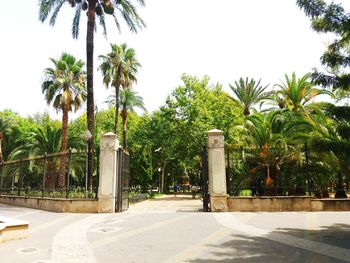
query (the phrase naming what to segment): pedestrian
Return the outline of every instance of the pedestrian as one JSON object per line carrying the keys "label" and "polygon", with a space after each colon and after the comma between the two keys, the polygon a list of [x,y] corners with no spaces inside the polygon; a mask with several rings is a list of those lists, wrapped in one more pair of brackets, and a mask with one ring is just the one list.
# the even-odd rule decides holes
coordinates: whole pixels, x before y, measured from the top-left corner
{"label": "pedestrian", "polygon": [[193,185],[191,188],[192,194],[192,199],[195,199],[196,197],[197,187]]}
{"label": "pedestrian", "polygon": [[178,189],[177,185],[175,183],[174,186],[174,193],[175,197],[176,197]]}

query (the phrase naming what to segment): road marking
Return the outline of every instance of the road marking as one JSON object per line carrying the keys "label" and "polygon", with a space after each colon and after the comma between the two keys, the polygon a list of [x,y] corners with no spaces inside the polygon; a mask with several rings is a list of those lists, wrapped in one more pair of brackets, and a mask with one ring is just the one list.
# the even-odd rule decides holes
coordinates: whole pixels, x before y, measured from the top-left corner
{"label": "road marking", "polygon": [[246,235],[252,237],[260,237],[287,245],[292,246],[313,252],[345,261],[350,262],[350,250],[318,242],[292,236],[285,234],[280,233],[276,233],[263,229],[258,228],[241,222],[238,218],[233,215],[229,213],[215,213],[214,215],[217,221],[224,226],[232,229],[239,232],[242,232]]}
{"label": "road marking", "polygon": [[210,244],[214,244],[218,242],[234,232],[230,229],[225,227],[223,227],[218,230],[214,232],[199,242],[187,248],[178,254],[177,254],[166,261],[164,262],[167,263],[190,262],[191,260],[195,258],[203,251],[208,250],[207,245]]}
{"label": "road marking", "polygon": [[39,250],[38,248],[32,247],[27,247],[25,248],[21,248],[16,250],[16,252],[23,254],[37,253]]}
{"label": "road marking", "polygon": [[51,261],[55,262],[66,263],[95,263],[97,262],[94,255],[92,250],[89,245],[87,238],[87,234],[88,230],[92,225],[103,222],[110,214],[96,214],[94,215],[89,215],[83,219],[78,221],[63,228],[56,234],[53,240],[52,245],[52,252]]}
{"label": "road marking", "polygon": [[194,214],[186,214],[186,215],[156,223],[146,226],[131,230],[117,235],[113,236],[106,237],[103,239],[92,242],[91,243],[91,247],[94,248],[98,248],[104,246],[122,239],[130,238],[131,237],[142,234],[146,232],[175,222],[196,215]]}
{"label": "road marking", "polygon": [[89,230],[89,232],[105,233],[109,233],[118,231],[122,230],[122,228],[110,227],[100,227],[98,228]]}

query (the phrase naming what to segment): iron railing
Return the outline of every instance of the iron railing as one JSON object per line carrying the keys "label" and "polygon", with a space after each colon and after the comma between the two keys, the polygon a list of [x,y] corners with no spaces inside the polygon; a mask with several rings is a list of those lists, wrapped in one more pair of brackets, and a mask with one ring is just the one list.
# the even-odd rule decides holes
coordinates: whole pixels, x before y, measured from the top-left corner
{"label": "iron railing", "polygon": [[[64,198],[97,198],[98,170],[93,178],[93,188],[89,190],[87,185],[86,160],[87,151],[69,150],[68,151],[37,156],[32,156],[15,160],[12,160],[0,163],[0,195],[41,197]],[[65,171],[62,173],[62,162],[65,162]]]}

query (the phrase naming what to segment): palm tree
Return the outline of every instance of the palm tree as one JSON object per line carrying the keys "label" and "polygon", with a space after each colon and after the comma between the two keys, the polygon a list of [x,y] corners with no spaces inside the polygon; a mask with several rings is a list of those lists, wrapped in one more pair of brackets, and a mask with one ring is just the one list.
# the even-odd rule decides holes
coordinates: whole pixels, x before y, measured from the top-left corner
{"label": "palm tree", "polygon": [[[120,31],[120,22],[117,13],[121,16],[131,31],[136,33],[141,28],[145,27],[145,24],[137,12],[136,7],[132,4],[130,0],[39,0],[39,20],[42,22],[46,21],[51,13],[50,25],[54,26],[58,14],[65,3],[69,3],[73,9],[75,7],[75,13],[72,25],[72,36],[76,39],[79,35],[79,31],[80,17],[82,12],[86,12],[87,16],[86,52],[87,78],[87,127],[91,134],[94,135],[94,101],[93,78],[93,74],[94,34],[96,23],[95,19],[97,14],[99,22],[102,27],[104,35],[106,34],[105,14],[113,16],[114,20],[119,31]],[[92,186],[93,158],[94,140],[92,139],[88,141],[88,173],[89,187],[91,191]],[[144,6],[144,0],[136,0],[140,5]]]}
{"label": "palm tree", "polygon": [[250,158],[254,160],[254,162],[257,166],[253,169],[266,169],[265,185],[273,185],[276,191],[278,184],[278,179],[280,172],[280,168],[283,163],[291,160],[300,162],[301,158],[300,153],[300,149],[298,149],[298,142],[304,140],[308,131],[310,131],[311,127],[309,123],[299,116],[288,111],[281,111],[277,110],[266,114],[257,113],[248,117],[246,120],[245,126],[247,135],[246,140],[247,144],[252,146]]}
{"label": "palm tree", "polygon": [[317,89],[311,81],[311,75],[309,72],[300,78],[297,78],[295,73],[293,71],[291,78],[285,73],[285,83],[274,85],[280,88],[276,93],[277,102],[281,108],[286,108],[294,112],[298,112],[310,119],[310,112],[317,110],[316,104],[311,103],[314,98],[319,95],[323,94],[327,95],[332,96],[332,93],[324,89]]}
{"label": "palm tree", "polygon": [[235,86],[230,84],[230,87],[239,101],[231,97],[230,98],[235,101],[238,105],[243,110],[243,114],[246,116],[250,115],[253,106],[266,100],[270,98],[273,92],[267,92],[266,90],[268,86],[262,87],[260,84],[261,79],[256,83],[255,79],[251,79],[245,78],[247,79],[240,78],[240,80],[235,82]]}
{"label": "palm tree", "polygon": [[68,149],[68,113],[74,108],[75,111],[81,106],[86,99],[86,89],[85,85],[86,81],[86,76],[83,70],[84,62],[80,60],[76,60],[73,56],[63,52],[61,56],[58,60],[52,58],[50,59],[54,65],[54,68],[45,68],[45,80],[42,84],[42,91],[45,95],[46,100],[48,104],[52,103],[54,108],[63,112],[62,117],[62,141],[60,150],[63,154],[61,159],[59,185],[62,190],[65,186],[66,158],[66,153]]}
{"label": "palm tree", "polygon": [[[137,92],[136,92],[131,89],[122,89],[120,92],[119,103],[122,107],[120,114],[122,118],[123,141],[123,147],[126,151],[127,149],[127,122],[128,112],[131,111],[133,112],[135,107],[139,108],[145,111],[146,111],[143,101],[142,97],[137,94]],[[107,102],[111,105],[115,104],[116,102],[115,95],[111,95],[110,97],[109,95]]]}
{"label": "palm tree", "polygon": [[[127,47],[125,43],[119,46],[115,44],[111,44],[111,52],[106,55],[99,56],[102,61],[100,68],[102,72],[103,77],[103,81],[107,88],[111,84],[115,89],[115,98],[119,98],[120,85],[125,88],[130,86],[132,82],[136,82],[136,76],[138,69],[141,65],[137,60],[135,50]],[[118,134],[119,99],[117,99],[115,105],[115,120],[114,133]]]}

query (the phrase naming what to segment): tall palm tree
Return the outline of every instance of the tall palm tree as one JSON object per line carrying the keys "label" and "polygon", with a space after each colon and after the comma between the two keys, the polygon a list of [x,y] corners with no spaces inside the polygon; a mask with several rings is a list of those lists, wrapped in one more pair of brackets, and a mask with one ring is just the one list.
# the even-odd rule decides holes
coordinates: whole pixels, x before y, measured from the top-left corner
{"label": "tall palm tree", "polygon": [[249,116],[254,105],[261,103],[265,100],[269,99],[273,93],[266,91],[268,85],[264,87],[260,86],[261,79],[257,82],[253,79],[247,79],[240,78],[240,80],[235,82],[234,86],[230,84],[231,89],[237,98],[239,100],[233,99],[235,98],[229,97],[237,103],[239,107],[241,107],[245,116]]}
{"label": "tall palm tree", "polygon": [[42,91],[45,95],[46,100],[48,104],[52,103],[54,108],[62,111],[62,138],[61,149],[62,155],[60,168],[61,168],[59,181],[59,185],[62,190],[65,186],[66,158],[66,153],[68,149],[68,113],[74,108],[75,111],[81,106],[86,99],[86,75],[83,70],[84,62],[80,60],[76,60],[72,55],[63,52],[61,56],[58,60],[52,58],[50,59],[54,65],[54,68],[45,68],[45,80],[42,84]]}
{"label": "tall palm tree", "polygon": [[295,73],[293,72],[291,78],[285,73],[285,81],[281,84],[274,85],[280,89],[276,93],[276,95],[280,108],[286,108],[294,112],[298,112],[302,114],[310,119],[310,112],[313,110],[317,110],[317,106],[315,109],[315,104],[311,103],[314,98],[319,95],[323,94],[327,95],[332,96],[332,93],[324,89],[315,88],[311,80],[311,75],[309,72],[300,78],[297,78]]}
{"label": "tall palm tree", "polygon": [[[121,89],[119,99],[119,103],[122,107],[122,111],[121,109],[120,115],[122,118],[123,143],[123,147],[126,151],[127,149],[127,122],[128,112],[131,111],[133,112],[135,108],[139,108],[145,111],[146,111],[143,101],[142,97],[137,94],[138,93],[131,89]],[[115,95],[111,95],[110,97],[109,95],[107,102],[112,105],[116,103]]]}
{"label": "tall palm tree", "polygon": [[[79,35],[79,28],[81,13],[85,12],[87,15],[86,54],[87,74],[87,127],[91,134],[94,135],[94,101],[93,78],[94,33],[96,24],[96,14],[102,27],[104,35],[106,34],[105,14],[110,15],[113,17],[119,32],[120,30],[120,22],[117,15],[119,14],[124,20],[131,31],[136,33],[141,28],[145,27],[145,24],[137,12],[136,7],[132,4],[130,0],[39,0],[39,20],[42,22],[46,21],[51,13],[50,21],[50,25],[54,26],[58,14],[65,3],[69,3],[72,8],[75,8],[75,13],[72,25],[72,36],[76,39]],[[89,187],[91,191],[92,186],[93,158],[94,140],[92,139],[88,141],[88,173]],[[136,0],[143,7],[145,3],[144,0]]]}
{"label": "tall palm tree", "polygon": [[[125,88],[130,86],[132,82],[136,82],[136,76],[138,69],[141,65],[137,60],[135,50],[131,48],[128,48],[126,43],[119,46],[115,44],[111,44],[111,52],[106,55],[100,55],[99,57],[102,61],[102,62],[99,68],[101,69],[103,77],[103,81],[107,88],[111,85],[115,88],[115,98],[119,98],[120,85]],[[117,99],[115,105],[115,120],[114,133],[117,135],[118,131],[119,99]]]}

